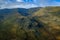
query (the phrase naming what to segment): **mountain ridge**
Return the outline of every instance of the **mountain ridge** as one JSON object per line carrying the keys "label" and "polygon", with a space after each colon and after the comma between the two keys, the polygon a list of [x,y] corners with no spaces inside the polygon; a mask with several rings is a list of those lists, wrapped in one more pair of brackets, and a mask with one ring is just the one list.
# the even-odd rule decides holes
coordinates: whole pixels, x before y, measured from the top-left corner
{"label": "mountain ridge", "polygon": [[25,16],[30,14],[29,11],[30,9],[31,13],[32,13],[39,10],[41,7],[37,8],[38,7],[34,8],[30,8],[28,9],[22,8],[17,8],[13,9],[15,8],[11,9],[0,9],[0,14],[3,13],[1,14],[6,13],[4,14],[11,12],[11,13],[15,11],[18,11],[16,12],[23,14],[21,15],[25,15]]}
{"label": "mountain ridge", "polygon": [[[0,36],[1,39],[0,40],[5,40],[6,38],[7,40],[60,40],[60,16],[59,15],[60,14],[60,7],[32,8],[32,9],[23,9],[22,8],[20,9],[18,8],[18,9],[14,9],[9,11],[9,10],[5,10],[4,11],[2,10],[2,11],[0,11],[0,15],[1,17],[0,17],[0,20],[1,20],[0,22],[0,35],[2,35],[2,37]],[[29,15],[24,15],[25,13],[28,13]],[[6,13],[5,15],[4,13]],[[26,12],[26,11],[28,11]],[[1,13],[3,13],[1,14]],[[22,14],[22,13],[24,13]],[[4,20],[2,21],[2,20]],[[8,11],[8,12],[7,11]],[[19,12],[18,12],[19,11]],[[32,11],[32,12],[31,11]],[[1,19],[2,18],[2,19]],[[7,37],[8,36],[8,37]]]}

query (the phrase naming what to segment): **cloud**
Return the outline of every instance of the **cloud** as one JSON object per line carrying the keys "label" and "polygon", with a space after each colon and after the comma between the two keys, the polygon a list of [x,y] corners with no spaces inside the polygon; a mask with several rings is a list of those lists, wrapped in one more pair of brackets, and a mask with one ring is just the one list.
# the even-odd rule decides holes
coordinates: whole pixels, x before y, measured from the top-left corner
{"label": "cloud", "polygon": [[48,6],[60,6],[60,1],[58,0],[39,0],[40,7],[41,6],[45,7]]}
{"label": "cloud", "polygon": [[56,6],[60,6],[60,2],[54,1],[50,4]]}
{"label": "cloud", "polygon": [[60,6],[60,1],[54,0],[0,0],[0,9],[3,8],[27,8],[36,7],[40,7],[53,6]]}
{"label": "cloud", "polygon": [[16,8],[26,8],[27,9],[33,7],[38,7],[38,5],[32,4],[27,4],[23,3],[21,4],[14,4],[2,5],[2,7],[0,9],[9,8],[7,9]]}
{"label": "cloud", "polygon": [[21,0],[15,0],[18,2],[24,2]]}
{"label": "cloud", "polygon": [[[34,3],[32,3],[37,1],[36,0],[32,1],[32,0],[31,0],[28,2],[24,2],[23,0],[17,0],[13,1],[13,0],[12,1],[8,0],[9,1],[3,1],[5,2],[0,5],[0,9],[9,8],[29,8],[34,7],[38,7],[38,5]],[[30,4],[31,1],[33,2],[31,3]],[[15,3],[15,1],[16,1],[16,2]]]}

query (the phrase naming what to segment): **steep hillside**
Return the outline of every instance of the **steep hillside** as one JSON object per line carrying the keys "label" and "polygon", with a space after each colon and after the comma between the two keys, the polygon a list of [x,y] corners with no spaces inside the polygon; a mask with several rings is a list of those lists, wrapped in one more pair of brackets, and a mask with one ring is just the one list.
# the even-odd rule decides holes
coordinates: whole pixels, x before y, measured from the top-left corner
{"label": "steep hillside", "polygon": [[45,28],[56,37],[56,40],[60,40],[60,33],[59,35],[60,31],[60,7],[47,7],[45,8],[44,8],[35,13],[34,16],[38,16],[37,20],[39,21],[39,20],[47,25]]}
{"label": "steep hillside", "polygon": [[44,8],[37,8],[25,9],[21,8],[13,9],[1,9],[0,12],[0,40],[60,40],[60,17],[59,12],[60,14],[59,10],[60,12],[60,7],[46,7]]}
{"label": "steep hillside", "polygon": [[[40,7],[36,8],[31,8],[29,9],[21,8],[9,9],[0,9],[0,19],[3,19],[12,15],[19,14],[20,15],[24,16],[28,16],[32,15],[32,14],[40,9]],[[17,16],[18,16],[19,15],[17,15]]]}

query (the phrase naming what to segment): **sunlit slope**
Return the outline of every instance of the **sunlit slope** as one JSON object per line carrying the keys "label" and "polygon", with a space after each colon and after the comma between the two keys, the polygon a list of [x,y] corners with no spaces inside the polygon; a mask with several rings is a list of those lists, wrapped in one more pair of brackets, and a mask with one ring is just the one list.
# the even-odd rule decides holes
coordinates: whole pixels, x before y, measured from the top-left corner
{"label": "sunlit slope", "polygon": [[39,11],[34,14],[34,16],[39,16],[37,18],[38,22],[39,20],[47,25],[49,25],[45,28],[54,35],[57,39],[58,40],[60,40],[60,33],[59,35],[60,29],[60,7],[45,7],[47,8],[43,8],[39,10]]}
{"label": "sunlit slope", "polygon": [[[0,10],[0,40],[60,40],[60,14],[59,16],[60,11],[60,7],[47,7],[43,8],[38,8],[24,9],[17,9],[19,8],[15,9],[11,9],[5,10],[3,8],[4,12]],[[7,11],[8,11],[8,12],[7,13]],[[1,14],[1,12],[2,12],[2,13]],[[26,14],[25,15],[25,13],[26,13]],[[30,15],[27,15],[28,14]],[[57,14],[57,15],[56,16],[56,14]]]}

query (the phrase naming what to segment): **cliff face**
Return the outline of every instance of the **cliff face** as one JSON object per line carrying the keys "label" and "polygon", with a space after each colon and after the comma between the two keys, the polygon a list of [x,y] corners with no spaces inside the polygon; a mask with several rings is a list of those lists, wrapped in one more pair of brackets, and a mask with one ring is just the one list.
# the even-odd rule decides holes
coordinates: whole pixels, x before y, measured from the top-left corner
{"label": "cliff face", "polygon": [[18,9],[6,9],[0,10],[0,40],[60,40],[60,14],[59,16],[60,12],[60,7],[47,7],[45,8],[36,8],[26,9],[20,8],[22,9],[16,8]]}

